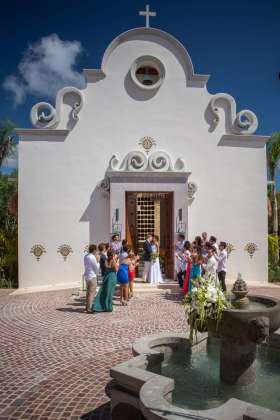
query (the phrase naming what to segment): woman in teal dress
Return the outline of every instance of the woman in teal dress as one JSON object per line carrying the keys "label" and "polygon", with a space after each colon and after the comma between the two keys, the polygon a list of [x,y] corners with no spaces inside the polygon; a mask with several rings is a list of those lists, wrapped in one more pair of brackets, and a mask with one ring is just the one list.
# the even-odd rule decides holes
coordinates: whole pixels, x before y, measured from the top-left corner
{"label": "woman in teal dress", "polygon": [[113,298],[115,290],[117,283],[117,277],[118,265],[114,258],[112,253],[108,252],[107,258],[107,269],[104,276],[103,283],[92,305],[92,310],[95,312],[113,312]]}
{"label": "woman in teal dress", "polygon": [[197,278],[201,277],[201,267],[203,259],[202,256],[195,254],[193,254],[192,257],[192,264],[190,272],[189,283],[189,293],[193,292],[192,291],[193,285],[193,280],[197,279]]}

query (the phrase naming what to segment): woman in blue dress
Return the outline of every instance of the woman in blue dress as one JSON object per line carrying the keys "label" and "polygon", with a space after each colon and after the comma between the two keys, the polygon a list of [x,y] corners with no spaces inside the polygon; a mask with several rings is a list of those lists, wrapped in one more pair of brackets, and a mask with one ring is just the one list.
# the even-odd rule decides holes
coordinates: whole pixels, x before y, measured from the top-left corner
{"label": "woman in blue dress", "polygon": [[128,303],[128,298],[129,278],[129,273],[128,275],[129,270],[129,266],[131,262],[130,258],[127,257],[129,256],[125,256],[121,261],[117,275],[117,279],[119,284],[120,284],[120,300],[122,305],[127,305]]}

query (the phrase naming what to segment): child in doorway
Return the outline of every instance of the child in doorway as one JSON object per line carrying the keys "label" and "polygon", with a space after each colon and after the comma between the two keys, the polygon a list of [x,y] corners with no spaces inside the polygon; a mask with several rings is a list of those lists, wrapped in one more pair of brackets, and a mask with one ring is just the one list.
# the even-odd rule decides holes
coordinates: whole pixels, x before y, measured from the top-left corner
{"label": "child in doorway", "polygon": [[139,256],[136,256],[132,250],[129,254],[130,263],[129,268],[128,277],[129,275],[129,293],[128,297],[129,299],[133,297],[133,288],[134,282],[136,275],[136,267],[138,266],[139,262]]}

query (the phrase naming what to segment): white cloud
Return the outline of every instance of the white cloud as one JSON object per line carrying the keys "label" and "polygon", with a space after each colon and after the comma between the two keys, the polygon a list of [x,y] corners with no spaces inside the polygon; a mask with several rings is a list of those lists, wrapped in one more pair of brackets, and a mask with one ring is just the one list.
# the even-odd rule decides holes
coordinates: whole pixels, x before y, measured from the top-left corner
{"label": "white cloud", "polygon": [[55,34],[42,38],[36,43],[29,45],[18,65],[18,75],[10,75],[4,80],[3,87],[12,94],[15,105],[22,104],[25,100],[28,94],[41,97],[53,98],[59,89],[67,85],[75,86],[81,88],[85,86],[84,78],[82,74],[74,69],[79,57],[83,50],[81,43],[78,41],[63,41]]}

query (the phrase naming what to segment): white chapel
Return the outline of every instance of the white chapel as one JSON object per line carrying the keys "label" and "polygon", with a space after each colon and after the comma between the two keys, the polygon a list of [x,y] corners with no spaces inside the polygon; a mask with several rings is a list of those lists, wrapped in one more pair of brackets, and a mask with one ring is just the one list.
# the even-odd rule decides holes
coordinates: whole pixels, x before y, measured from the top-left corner
{"label": "white chapel", "polygon": [[184,233],[191,241],[204,230],[229,244],[228,279],[235,279],[239,271],[247,282],[267,282],[266,146],[267,136],[254,135],[258,126],[257,116],[251,110],[239,110],[234,98],[226,93],[210,94],[207,90],[208,75],[195,74],[191,58],[183,45],[169,33],[150,27],[148,18],[154,14],[146,10],[147,26],[130,30],[117,36],[105,50],[100,69],[85,69],[86,88],[82,90],[67,86],[57,93],[55,105],[43,102],[34,105],[31,112],[32,129],[17,129],[20,138],[19,151],[19,288],[80,284],[83,270],[82,259],[89,243],[109,242],[111,235],[116,231],[140,252],[145,235],[151,231],[159,235],[165,273],[167,278],[174,278],[174,243],[177,232]]}

